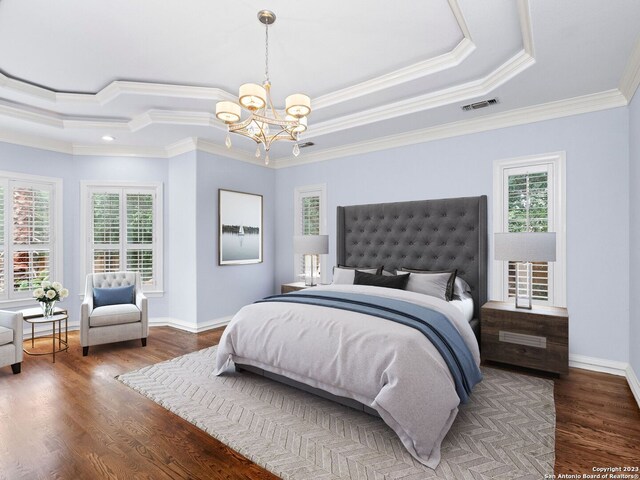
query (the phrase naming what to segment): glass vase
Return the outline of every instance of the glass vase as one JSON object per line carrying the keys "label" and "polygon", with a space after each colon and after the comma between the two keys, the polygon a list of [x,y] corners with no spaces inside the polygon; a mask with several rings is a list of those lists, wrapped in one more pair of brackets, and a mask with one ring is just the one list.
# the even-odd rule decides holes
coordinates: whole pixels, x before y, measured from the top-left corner
{"label": "glass vase", "polygon": [[46,318],[50,318],[52,317],[54,313],[54,309],[56,301],[55,300],[53,301],[45,302],[43,301],[39,302],[41,306],[43,312],[43,316]]}

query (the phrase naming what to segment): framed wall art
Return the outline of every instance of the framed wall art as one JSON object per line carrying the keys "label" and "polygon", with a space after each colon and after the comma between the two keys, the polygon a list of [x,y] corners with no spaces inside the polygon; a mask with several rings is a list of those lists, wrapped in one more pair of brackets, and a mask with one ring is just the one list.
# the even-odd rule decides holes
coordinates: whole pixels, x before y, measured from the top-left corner
{"label": "framed wall art", "polygon": [[219,265],[235,265],[261,263],[263,259],[263,199],[262,195],[219,189],[218,193],[219,219]]}

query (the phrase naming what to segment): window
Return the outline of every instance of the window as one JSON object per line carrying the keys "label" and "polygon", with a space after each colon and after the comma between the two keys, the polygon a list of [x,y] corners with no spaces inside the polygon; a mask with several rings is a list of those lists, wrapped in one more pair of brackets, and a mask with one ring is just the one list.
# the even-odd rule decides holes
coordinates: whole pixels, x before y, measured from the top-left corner
{"label": "window", "polygon": [[0,172],[0,302],[9,302],[30,299],[32,290],[40,286],[42,280],[63,281],[61,257],[62,247],[61,235],[62,215],[61,194],[62,184],[61,180],[4,172]]}
{"label": "window", "polygon": [[84,257],[84,272],[91,273],[122,271],[134,271],[140,273],[143,290],[147,292],[162,292],[162,188],[160,184],[135,185],[113,184],[90,184],[84,183],[82,188],[84,229],[86,237]]}
{"label": "window", "polygon": [[[565,264],[564,163],[564,153],[558,153],[496,162],[494,169],[494,232],[556,232],[557,244],[557,262],[536,262],[532,264],[533,276],[532,292],[534,304],[566,305]],[[515,262],[496,262],[494,270],[494,297],[506,300],[515,296],[516,271]]]}
{"label": "window", "polygon": [[[326,234],[326,185],[317,185],[298,187],[295,190],[295,216],[294,235],[315,235]],[[295,255],[294,266],[294,274],[296,279],[302,280],[305,275],[305,266],[304,255]],[[328,279],[327,274],[326,259],[326,255],[316,256],[321,258],[314,264],[319,266],[320,271],[313,274],[319,278],[321,283],[327,283]]]}

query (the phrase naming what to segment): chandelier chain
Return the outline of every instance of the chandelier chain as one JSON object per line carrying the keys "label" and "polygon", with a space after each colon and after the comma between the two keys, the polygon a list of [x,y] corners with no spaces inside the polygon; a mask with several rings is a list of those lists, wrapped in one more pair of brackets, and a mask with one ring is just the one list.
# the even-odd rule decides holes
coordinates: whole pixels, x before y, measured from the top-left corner
{"label": "chandelier chain", "polygon": [[269,63],[268,65],[269,57],[269,35],[268,30],[269,24],[267,23],[269,22],[265,23],[265,82],[270,82],[269,75]]}

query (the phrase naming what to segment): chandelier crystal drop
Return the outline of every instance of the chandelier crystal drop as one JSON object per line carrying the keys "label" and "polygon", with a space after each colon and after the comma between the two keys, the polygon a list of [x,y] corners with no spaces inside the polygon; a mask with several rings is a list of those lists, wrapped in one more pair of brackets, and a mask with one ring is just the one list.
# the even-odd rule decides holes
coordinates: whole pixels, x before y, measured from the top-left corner
{"label": "chandelier crystal drop", "polygon": [[[239,87],[238,103],[227,101],[219,101],[216,106],[216,117],[227,125],[228,132],[225,144],[228,149],[232,147],[229,133],[234,133],[253,139],[258,145],[255,156],[260,158],[260,143],[265,149],[265,165],[269,164],[269,151],[273,142],[282,140],[295,142],[293,148],[293,155],[298,156],[300,152],[298,143],[300,135],[307,130],[307,117],[311,112],[311,100],[307,95],[296,93],[286,97],[284,111],[278,111],[273,105],[271,97],[271,85],[269,77],[269,26],[275,22],[276,16],[273,12],[264,9],[258,13],[258,20],[265,25],[265,79],[262,85],[247,83]],[[243,109],[248,111],[249,115],[245,120],[241,119]]]}

